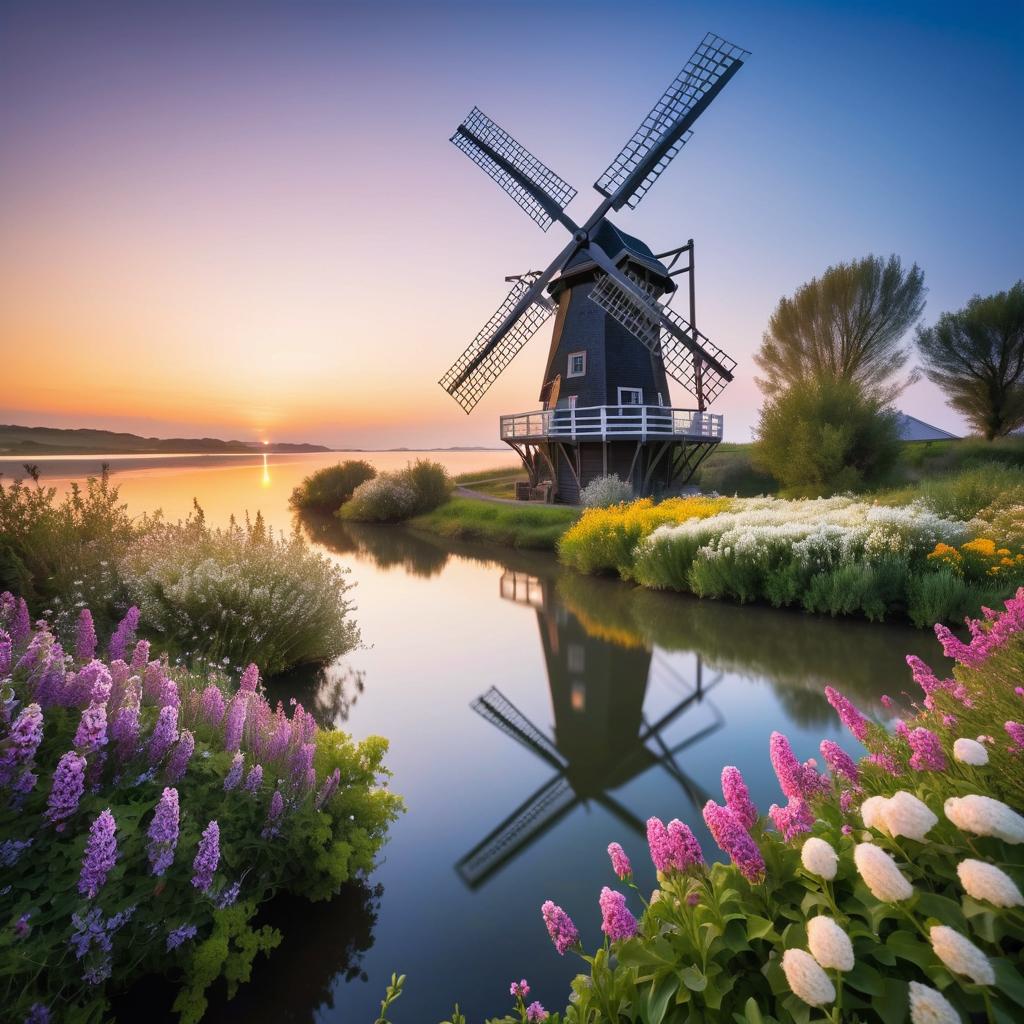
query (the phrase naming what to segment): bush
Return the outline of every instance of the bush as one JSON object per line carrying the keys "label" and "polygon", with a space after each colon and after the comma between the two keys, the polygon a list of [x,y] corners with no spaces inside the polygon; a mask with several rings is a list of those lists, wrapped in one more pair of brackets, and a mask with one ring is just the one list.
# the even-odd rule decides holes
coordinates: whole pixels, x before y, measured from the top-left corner
{"label": "bush", "polygon": [[580,505],[589,508],[597,508],[615,505],[627,502],[633,499],[634,493],[631,483],[621,480],[617,474],[612,474],[596,478],[583,488],[580,494]]}
{"label": "bush", "polygon": [[359,642],[359,631],[349,615],[353,605],[345,598],[350,587],[344,570],[326,557],[308,548],[298,534],[277,538],[264,527],[261,516],[241,526],[232,520],[227,529],[207,528],[200,512],[184,523],[154,522],[130,547],[120,562],[125,588],[151,630],[183,647],[186,658],[237,665],[257,660],[271,676],[299,664],[331,661]]}
{"label": "bush", "polygon": [[[1019,954],[1024,942],[1019,845],[1024,839],[1024,778],[1019,769],[1024,739],[1017,685],[1024,674],[1024,589],[1001,614],[973,624],[968,645],[937,626],[945,654],[956,658],[955,679],[938,680],[918,658],[907,658],[925,701],[910,703],[895,737],[867,718],[841,694],[826,688],[826,697],[868,754],[858,762],[833,741],[822,741],[821,753],[831,775],[819,774],[815,761],[799,762],[784,735],[772,734],[769,755],[787,803],[760,814],[736,768],[722,771],[723,800],[705,803],[703,818],[727,862],[708,866],[688,825],[649,819],[647,835],[659,884],[648,903],[635,882],[627,850],[608,848],[620,892],[606,888],[599,899],[605,942],[591,957],[566,913],[550,902],[542,909],[551,937],[581,957],[583,973],[573,981],[569,1005],[546,1020],[595,1024],[703,1021],[806,1023],[817,1019],[882,1024],[904,1021],[1018,1021],[1024,1014],[1024,981]],[[524,1000],[518,997],[514,1011],[493,1024],[518,1024],[528,1019]]]}
{"label": "bush", "polygon": [[893,466],[900,451],[895,414],[864,394],[856,384],[843,380],[822,380],[795,384],[766,402],[761,411],[753,457],[755,467],[771,474],[790,493],[809,497],[857,490],[880,480]]}
{"label": "bush", "polygon": [[290,505],[296,509],[333,513],[352,497],[354,490],[361,484],[376,477],[376,471],[371,464],[363,460],[349,460],[337,465],[320,469],[304,479],[300,485],[294,489],[290,498]]}
{"label": "bush", "polygon": [[349,501],[339,509],[337,514],[343,519],[360,522],[374,522],[391,523],[403,521],[413,514],[417,501],[417,495],[410,485],[398,474],[383,474],[358,486]]}
{"label": "bush", "polygon": [[612,508],[586,510],[573,527],[567,531],[558,544],[559,557],[564,563],[581,572],[617,572],[624,577],[629,574],[636,548],[640,541],[659,526],[712,516],[730,507],[730,500],[699,497],[667,499],[656,504],[650,497]]}
{"label": "bush", "polygon": [[449,499],[453,484],[445,469],[440,463],[420,459],[399,471],[383,474],[359,486],[350,499],[338,512],[341,518],[352,521],[392,523],[404,521],[412,516],[429,512]]}
{"label": "bush", "polygon": [[175,1006],[183,1024],[199,1021],[206,1006],[206,990],[223,976],[229,997],[250,975],[257,953],[269,953],[281,939],[275,928],[253,925],[258,909],[278,891],[288,891],[315,900],[328,899],[345,881],[371,872],[389,826],[401,809],[401,800],[379,784],[387,742],[374,737],[357,744],[340,732],[322,731],[299,705],[290,718],[280,706],[275,713],[260,691],[257,668],[248,668],[234,697],[227,675],[203,677],[172,671],[164,660],[147,664],[143,646],[131,662],[92,660],[88,641],[70,666],[46,630],[25,635],[18,626],[14,599],[0,594],[0,627],[14,633],[13,676],[4,683],[5,741],[0,767],[0,858],[4,880],[0,910],[5,926],[3,965],[4,1020],[41,1020],[47,1007],[53,1020],[88,1022],[109,1019],[108,981],[121,987],[153,974],[167,974],[179,988]]}
{"label": "bush", "polygon": [[456,497],[429,513],[415,518],[410,525],[414,528],[452,539],[490,542],[518,548],[553,550],[558,540],[576,519],[579,513],[575,509],[562,506],[528,503],[508,504]]}

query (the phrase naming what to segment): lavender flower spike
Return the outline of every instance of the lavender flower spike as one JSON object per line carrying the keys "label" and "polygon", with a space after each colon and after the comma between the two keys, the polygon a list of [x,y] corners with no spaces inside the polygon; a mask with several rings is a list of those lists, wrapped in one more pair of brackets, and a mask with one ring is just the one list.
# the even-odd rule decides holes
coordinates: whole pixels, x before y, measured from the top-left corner
{"label": "lavender flower spike", "polygon": [[194,734],[186,729],[181,731],[179,738],[173,749],[167,768],[168,780],[174,783],[179,782],[186,772],[195,747]]}
{"label": "lavender flower spike", "polygon": [[942,748],[940,739],[936,734],[925,728],[919,727],[909,732],[907,739],[913,753],[909,761],[910,767],[916,770],[935,771],[944,771],[947,766],[947,760]]}
{"label": "lavender flower spike", "polygon": [[599,903],[602,913],[602,924],[601,928],[611,941],[621,941],[635,936],[637,932],[637,921],[627,907],[625,895],[604,886],[599,899]]}
{"label": "lavender flower spike", "polygon": [[263,777],[263,769],[260,764],[256,764],[250,770],[243,785],[247,793],[254,794],[258,793],[262,785]]}
{"label": "lavender flower spike", "polygon": [[92,702],[82,713],[74,739],[75,747],[87,753],[98,751],[108,743],[107,730],[107,713],[106,703]]}
{"label": "lavender flower spike", "polygon": [[224,743],[226,751],[233,753],[238,750],[240,745],[247,712],[247,695],[240,691],[230,702],[225,718],[225,738]]}
{"label": "lavender flower spike", "polygon": [[620,844],[614,842],[608,845],[607,851],[610,858],[613,870],[620,880],[625,880],[632,876],[632,869],[630,861]]}
{"label": "lavender flower spike", "polygon": [[568,914],[559,906],[548,900],[543,903],[541,910],[546,927],[558,953],[562,955],[571,947],[579,943],[579,933]]}
{"label": "lavender flower spike", "polygon": [[726,804],[741,821],[749,831],[755,825],[759,817],[757,809],[752,800],[740,770],[733,766],[727,766],[722,769],[721,780],[721,785]]}
{"label": "lavender flower spike", "polygon": [[226,791],[231,791],[235,789],[241,781],[244,768],[244,755],[239,752],[234,755],[232,763],[223,783],[223,789]]}
{"label": "lavender flower spike", "polygon": [[93,899],[105,882],[109,871],[114,867],[117,857],[116,822],[108,807],[96,818],[91,827],[85,851],[78,887],[78,891],[89,899]]}
{"label": "lavender flower spike", "polygon": [[853,758],[834,741],[826,739],[821,742],[820,751],[832,773],[837,779],[841,777],[856,785],[859,781],[859,770]]}
{"label": "lavender flower spike", "polygon": [[825,694],[828,701],[836,711],[844,725],[848,728],[855,738],[862,742],[866,740],[868,732],[868,721],[849,699],[832,687],[828,685],[825,689]]}
{"label": "lavender flower spike", "polygon": [[161,707],[150,741],[148,755],[150,765],[155,766],[161,759],[178,737],[177,721],[178,715],[178,709],[171,705]]}
{"label": "lavender flower spike", "polygon": [[124,659],[127,648],[134,638],[141,614],[137,607],[131,606],[116,628],[110,640],[108,647],[109,660]]}
{"label": "lavender flower spike", "polygon": [[240,691],[252,694],[256,692],[259,682],[259,672],[258,667],[254,664],[249,664],[243,672],[240,682]]}
{"label": "lavender flower spike", "polygon": [[764,877],[765,865],[761,852],[749,835],[736,815],[726,807],[721,807],[713,801],[708,801],[703,810],[704,819],[716,842],[723,851],[728,854],[742,875],[751,883],[760,882]]}
{"label": "lavender flower spike", "polygon": [[153,875],[161,876],[172,863],[179,835],[179,802],[177,790],[173,788],[165,788],[157,805],[154,816],[147,833],[150,842],[147,851]]}
{"label": "lavender flower spike", "polygon": [[97,637],[91,613],[88,608],[83,608],[78,617],[76,627],[75,655],[78,660],[89,661],[95,657],[97,642]]}
{"label": "lavender flower spike", "polygon": [[0,785],[6,785],[22,767],[31,763],[43,737],[43,715],[39,704],[33,703],[23,709],[11,728],[7,748],[0,753]]}
{"label": "lavender flower spike", "polygon": [[203,720],[212,727],[216,727],[220,724],[224,714],[224,701],[222,692],[216,685],[210,684],[203,690],[200,707],[200,713]]}
{"label": "lavender flower spike", "polygon": [[203,832],[193,864],[194,873],[191,882],[193,886],[204,892],[209,890],[220,859],[219,842],[219,827],[216,820],[211,820]]}
{"label": "lavender flower spike", "polygon": [[84,777],[86,765],[86,759],[71,750],[63,755],[54,771],[52,786],[48,799],[47,819],[56,825],[58,831],[63,831],[66,822],[76,811],[84,789]]}

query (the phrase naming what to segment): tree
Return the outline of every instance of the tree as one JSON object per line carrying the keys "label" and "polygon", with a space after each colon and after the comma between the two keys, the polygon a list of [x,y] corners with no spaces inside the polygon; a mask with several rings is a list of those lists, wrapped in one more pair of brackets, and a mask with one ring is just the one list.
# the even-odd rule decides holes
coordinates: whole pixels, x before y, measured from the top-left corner
{"label": "tree", "polygon": [[811,380],[839,379],[853,381],[865,392],[885,403],[893,400],[914,378],[895,383],[893,379],[910,357],[910,349],[901,345],[901,340],[923,312],[925,291],[923,272],[915,264],[906,272],[896,254],[884,259],[871,255],[862,259],[829,267],[824,274],[799,288],[792,297],[783,297],[774,311],[755,359],[764,376],[757,381],[767,396],[776,395],[792,385]]}
{"label": "tree", "polygon": [[860,489],[879,481],[895,462],[899,449],[896,417],[878,398],[865,394],[860,384],[849,379],[826,378],[800,381],[768,399],[761,410],[753,458],[754,466],[771,473],[783,488],[791,494],[820,495]]}
{"label": "tree", "polygon": [[1024,281],[1018,281],[1010,290],[987,297],[974,296],[961,311],[943,314],[932,328],[918,328],[917,341],[926,376],[946,393],[950,405],[964,415],[972,425],[989,440],[1007,433],[1024,424]]}

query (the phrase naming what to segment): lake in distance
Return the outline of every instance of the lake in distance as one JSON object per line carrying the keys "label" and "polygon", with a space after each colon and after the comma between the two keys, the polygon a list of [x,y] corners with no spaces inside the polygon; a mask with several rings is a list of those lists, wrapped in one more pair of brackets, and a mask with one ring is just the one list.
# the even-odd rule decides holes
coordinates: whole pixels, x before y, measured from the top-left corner
{"label": "lake in distance", "polygon": [[[432,1024],[447,1017],[457,1000],[470,1021],[506,1012],[509,982],[524,976],[549,1011],[563,1006],[580,960],[556,955],[541,921],[540,904],[548,898],[566,907],[591,951],[600,944],[599,889],[616,885],[605,850],[611,840],[625,846],[644,891],[656,885],[643,834],[647,817],[680,818],[694,829],[709,858],[718,854],[699,814],[706,799],[720,799],[719,776],[723,764],[740,767],[761,810],[782,799],[767,756],[770,730],[786,732],[800,758],[817,757],[821,738],[834,738],[853,754],[861,752],[824,701],[823,688],[833,682],[867,711],[883,716],[878,697],[912,688],[904,656],[915,652],[937,667],[944,663],[932,634],[903,627],[819,618],[794,611],[728,605],[647,591],[562,570],[551,555],[441,540],[402,528],[349,524],[318,517],[298,523],[309,540],[350,571],[363,646],[321,672],[297,672],[269,683],[272,699],[297,698],[325,724],[340,726],[359,738],[378,733],[390,739],[391,787],[407,801],[369,885],[351,886],[330,903],[279,902],[269,913],[286,938],[232,1002],[212,1001],[209,1021],[372,1022],[392,970],[407,974],[406,992],[391,1014],[398,1024]],[[416,452],[37,460],[44,482],[63,488],[107,462],[129,510],[183,517],[197,498],[212,525],[259,510],[273,528],[293,528],[287,497],[306,473],[345,458],[365,458],[381,469],[400,468]],[[511,452],[424,453],[457,473],[517,462]],[[20,473],[19,460],[0,461],[4,481]]]}

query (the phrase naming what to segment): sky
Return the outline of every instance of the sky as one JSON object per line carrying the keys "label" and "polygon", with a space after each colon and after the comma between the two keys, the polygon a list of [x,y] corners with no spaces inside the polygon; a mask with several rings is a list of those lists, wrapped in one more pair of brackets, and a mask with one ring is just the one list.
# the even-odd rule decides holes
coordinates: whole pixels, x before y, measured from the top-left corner
{"label": "sky", "polygon": [[[760,403],[752,357],[777,300],[837,261],[892,252],[923,269],[929,292],[924,322],[1024,277],[1024,137],[1019,124],[1024,101],[1024,6],[1018,2],[591,2],[304,2],[0,2],[0,422],[99,427],[158,435],[203,435],[365,447],[497,444],[498,415],[535,409],[551,327],[543,327],[468,418],[436,382],[496,309],[508,289],[503,276],[547,265],[566,240],[560,225],[545,234],[447,139],[475,104],[580,191],[567,212],[582,222],[599,198],[590,188],[709,29],[753,52],[696,126],[693,137],[637,208],[612,219],[659,251],[696,239],[698,324],[738,365],[736,379],[716,402],[729,440],[749,440]],[[963,425],[932,385],[921,381],[902,396],[903,410],[958,433]],[[693,404],[677,385],[673,404]]]}

